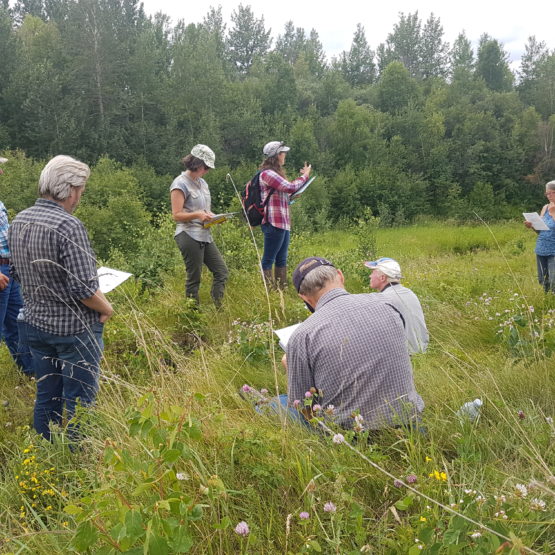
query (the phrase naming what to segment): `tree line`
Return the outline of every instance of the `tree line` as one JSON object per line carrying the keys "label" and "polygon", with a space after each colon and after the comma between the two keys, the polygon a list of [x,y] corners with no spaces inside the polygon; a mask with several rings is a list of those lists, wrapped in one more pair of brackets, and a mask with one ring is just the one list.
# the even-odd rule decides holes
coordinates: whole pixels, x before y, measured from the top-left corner
{"label": "tree line", "polygon": [[445,40],[440,19],[431,14],[424,22],[417,13],[401,14],[385,41],[372,50],[362,22],[356,26],[350,48],[328,60],[315,28],[309,32],[288,22],[274,41],[268,24],[247,5],[239,5],[226,23],[221,8],[210,7],[201,23],[187,23],[185,17],[172,26],[167,15],[147,16],[138,0],[18,0],[12,8],[6,0],[0,0],[0,58],[3,62],[0,84],[0,150],[21,149],[34,160],[65,152],[93,164],[105,156],[152,178],[141,184],[146,207],[153,213],[163,208],[167,192],[162,193],[159,176],[176,174],[179,159],[189,147],[201,141],[215,149],[219,170],[213,192],[217,208],[230,204],[234,191],[224,183],[225,172],[234,171],[242,183],[260,160],[263,143],[279,138],[292,147],[287,165],[291,173],[309,159],[319,176],[318,199],[326,220],[357,219],[369,211],[392,224],[409,221],[419,214],[453,217],[477,211],[487,219],[517,214],[523,205],[533,208],[540,203],[543,183],[555,177],[555,53],[533,35],[528,39],[518,73],[512,72],[502,42],[484,33],[475,52],[464,32],[450,45]]}

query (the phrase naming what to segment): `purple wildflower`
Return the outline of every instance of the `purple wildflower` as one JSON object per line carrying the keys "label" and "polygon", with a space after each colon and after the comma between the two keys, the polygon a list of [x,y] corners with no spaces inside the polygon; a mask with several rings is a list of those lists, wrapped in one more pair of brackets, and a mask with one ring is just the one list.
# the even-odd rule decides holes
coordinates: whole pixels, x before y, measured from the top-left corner
{"label": "purple wildflower", "polygon": [[312,408],[313,412],[318,412],[322,410],[322,409],[321,405],[317,404],[314,404]]}
{"label": "purple wildflower", "polygon": [[236,533],[241,536],[246,537],[249,533],[250,532],[249,527],[247,523],[243,521],[241,521],[236,525],[235,530]]}
{"label": "purple wildflower", "polygon": [[308,392],[305,392],[304,397],[308,399],[312,397],[312,393],[310,391],[306,391]]}
{"label": "purple wildflower", "polygon": [[400,488],[403,487],[404,483],[397,479],[395,479],[393,483],[393,484],[396,488]]}
{"label": "purple wildflower", "polygon": [[300,406],[301,402],[302,401],[298,400],[299,399],[293,401],[293,407],[298,408]]}
{"label": "purple wildflower", "polygon": [[414,474],[410,474],[406,476],[406,482],[409,484],[413,484],[417,482],[417,476]]}
{"label": "purple wildflower", "polygon": [[260,393],[264,395],[266,395],[268,392],[268,390],[264,388],[260,390]]}
{"label": "purple wildflower", "polygon": [[304,511],[299,513],[299,518],[302,520],[306,520],[310,518],[310,516],[308,512],[307,512]]}
{"label": "purple wildflower", "polygon": [[252,391],[252,389],[249,385],[245,384],[242,387],[242,391],[246,393],[248,393]]}
{"label": "purple wildflower", "polygon": [[331,513],[335,513],[337,509],[336,505],[332,502],[330,501],[325,503],[323,508],[324,512]]}

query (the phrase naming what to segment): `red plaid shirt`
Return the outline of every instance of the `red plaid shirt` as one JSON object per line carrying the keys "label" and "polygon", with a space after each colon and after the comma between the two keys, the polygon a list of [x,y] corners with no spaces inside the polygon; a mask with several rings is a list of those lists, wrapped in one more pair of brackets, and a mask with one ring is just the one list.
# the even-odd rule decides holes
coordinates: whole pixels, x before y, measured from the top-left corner
{"label": "red plaid shirt", "polygon": [[270,189],[276,190],[271,196],[266,206],[263,223],[268,223],[278,228],[290,230],[290,221],[289,196],[302,187],[308,178],[304,176],[298,178],[291,182],[289,182],[278,174],[273,170],[264,170],[260,175],[261,199],[263,203],[265,201]]}

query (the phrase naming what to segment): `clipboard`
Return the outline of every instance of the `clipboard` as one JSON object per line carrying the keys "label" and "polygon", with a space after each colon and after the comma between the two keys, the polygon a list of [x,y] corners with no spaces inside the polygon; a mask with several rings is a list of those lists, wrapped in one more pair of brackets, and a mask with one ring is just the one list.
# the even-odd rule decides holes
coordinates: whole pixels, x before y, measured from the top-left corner
{"label": "clipboard", "polygon": [[295,192],[290,195],[289,198],[289,205],[293,204],[306,190],[316,178],[316,176],[312,176],[312,177],[308,179],[306,183],[299,189]]}

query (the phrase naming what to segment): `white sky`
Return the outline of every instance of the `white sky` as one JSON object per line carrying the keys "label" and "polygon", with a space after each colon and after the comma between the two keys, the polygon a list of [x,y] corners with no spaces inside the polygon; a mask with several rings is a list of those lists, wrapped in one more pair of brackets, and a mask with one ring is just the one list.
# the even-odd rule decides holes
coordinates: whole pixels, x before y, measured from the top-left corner
{"label": "white sky", "polygon": [[[369,46],[374,50],[391,32],[400,12],[407,14],[417,11],[423,24],[432,12],[439,18],[443,26],[445,40],[451,44],[460,31],[464,31],[475,47],[481,34],[486,33],[503,43],[512,60],[519,60],[530,34],[545,42],[550,49],[555,49],[553,25],[555,17],[555,2],[551,0],[529,0],[525,1],[509,0],[441,0],[383,0],[377,1],[363,0],[254,0],[244,0],[242,5],[250,5],[257,19],[263,16],[266,28],[271,28],[274,39],[283,32],[285,21],[292,20],[295,27],[303,27],[308,34],[313,27],[318,33],[328,59],[344,50],[349,49],[357,23],[364,25]],[[180,0],[143,0],[146,13],[151,15],[158,11],[170,15],[174,24],[181,18],[187,23],[200,23],[211,6],[222,6],[223,17],[229,28],[231,21],[231,14],[241,2],[234,0],[209,0],[193,2]]]}

